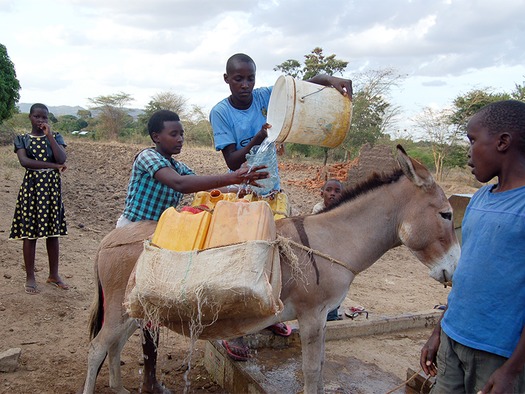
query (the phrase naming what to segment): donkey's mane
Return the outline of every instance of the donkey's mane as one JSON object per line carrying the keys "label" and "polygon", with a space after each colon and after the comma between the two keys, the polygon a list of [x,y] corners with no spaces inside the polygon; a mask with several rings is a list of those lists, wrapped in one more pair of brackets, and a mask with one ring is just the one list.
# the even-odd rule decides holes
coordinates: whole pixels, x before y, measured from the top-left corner
{"label": "donkey's mane", "polygon": [[354,199],[372,190],[398,181],[404,173],[399,167],[392,172],[387,174],[383,173],[379,174],[375,172],[366,180],[359,183],[355,186],[351,188],[346,188],[343,190],[339,199],[335,204],[322,210],[321,212],[327,212],[343,204],[344,203]]}

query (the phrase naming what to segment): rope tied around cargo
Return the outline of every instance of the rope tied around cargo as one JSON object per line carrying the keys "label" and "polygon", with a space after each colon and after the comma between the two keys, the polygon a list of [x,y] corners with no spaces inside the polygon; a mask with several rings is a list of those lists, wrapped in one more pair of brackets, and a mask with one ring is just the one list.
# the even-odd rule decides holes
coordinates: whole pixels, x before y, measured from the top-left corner
{"label": "rope tied around cargo", "polygon": [[[308,256],[316,255],[325,259],[333,263],[340,265],[348,270],[357,277],[358,272],[353,269],[346,263],[332,257],[324,253],[287,238],[278,235],[277,240],[282,251],[285,256],[289,258],[293,262],[299,260],[289,246],[292,245],[307,252]],[[297,262],[291,266],[297,266]]]}

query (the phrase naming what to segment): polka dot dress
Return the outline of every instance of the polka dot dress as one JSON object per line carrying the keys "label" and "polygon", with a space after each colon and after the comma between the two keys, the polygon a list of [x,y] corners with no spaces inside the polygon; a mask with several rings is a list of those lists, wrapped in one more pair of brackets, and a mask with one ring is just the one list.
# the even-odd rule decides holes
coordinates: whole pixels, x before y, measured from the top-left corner
{"label": "polka dot dress", "polygon": [[[67,229],[63,204],[61,194],[61,185],[60,172],[55,169],[33,170],[27,169],[19,192],[9,239],[34,239],[67,235]],[[31,136],[31,141],[26,151],[28,157],[40,161],[51,161],[46,152],[46,136]]]}

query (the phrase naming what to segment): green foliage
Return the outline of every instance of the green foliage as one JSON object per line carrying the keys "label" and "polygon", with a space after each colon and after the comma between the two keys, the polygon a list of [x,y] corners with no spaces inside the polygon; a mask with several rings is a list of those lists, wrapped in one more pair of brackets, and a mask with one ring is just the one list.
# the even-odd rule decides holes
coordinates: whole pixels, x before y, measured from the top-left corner
{"label": "green foliage", "polygon": [[214,147],[213,131],[207,116],[201,107],[194,105],[189,113],[188,112],[184,118],[181,118],[185,131],[185,141],[194,146],[203,146]]}
{"label": "green foliage", "polygon": [[0,146],[7,146],[13,144],[13,142],[15,138],[18,133],[14,129],[4,122],[0,123]]}
{"label": "green foliage", "polygon": [[76,130],[81,130],[87,127],[89,123],[85,119],[79,118],[73,115],[63,115],[58,117],[56,124],[53,127],[54,129],[63,133],[70,133]]}
{"label": "green foliage", "polygon": [[515,84],[515,89],[512,93],[511,91],[511,97],[516,100],[523,101],[525,101],[525,86],[520,84]]}
{"label": "green foliage", "polygon": [[421,163],[427,167],[430,171],[435,171],[434,161],[431,149],[428,147],[412,147],[414,148],[405,149],[408,155]]}
{"label": "green foliage", "polygon": [[444,167],[448,168],[452,168],[456,167],[460,168],[464,168],[467,166],[468,158],[468,145],[464,144],[458,144],[452,146],[450,150],[443,163]]}
{"label": "green foliage", "polygon": [[0,43],[0,122],[8,118],[18,111],[16,104],[19,100],[19,91],[21,87],[16,75],[15,67],[8,55],[6,47]]}
{"label": "green foliage", "polygon": [[305,157],[320,159],[325,156],[325,148],[317,146],[300,144],[292,143],[288,143],[286,146],[286,155],[290,157],[298,157],[307,158]]}
{"label": "green foliage", "polygon": [[0,123],[0,146],[4,146],[13,144],[14,139],[16,135],[25,133],[30,131],[30,124],[27,113],[23,114],[21,113],[15,113],[9,118]]}
{"label": "green foliage", "polygon": [[147,122],[153,113],[159,110],[169,110],[177,113],[182,120],[186,118],[187,114],[187,99],[181,95],[170,92],[161,92],[154,95],[144,109],[144,113],[138,116],[137,123],[137,128],[143,133],[147,135],[148,134],[147,127]]}
{"label": "green foliage", "polygon": [[303,70],[301,68],[301,63],[298,61],[293,59],[289,59],[279,65],[278,65],[272,70],[277,71],[281,71],[284,75],[289,75],[295,78],[301,78],[303,74]]}
{"label": "green foliage", "polygon": [[317,47],[312,50],[310,54],[305,55],[304,65],[301,69],[301,64],[299,61],[292,59],[287,60],[274,68],[274,71],[281,71],[283,74],[288,75],[305,80],[312,78],[317,75],[323,73],[329,75],[341,74],[346,69],[348,62],[336,59],[334,54],[324,57],[322,48]]}
{"label": "green foliage", "polygon": [[189,121],[183,122],[185,131],[185,143],[191,146],[199,146],[214,147],[214,142],[210,124],[207,120],[203,120],[196,123]]}
{"label": "green foliage", "polygon": [[[510,93],[493,93],[489,88],[483,89],[485,90],[477,89],[472,90],[463,95],[457,96],[453,102],[453,112],[450,118],[450,124],[455,125],[463,132],[466,132],[466,125],[469,118],[486,105],[496,101],[511,99]],[[518,87],[517,90],[519,92]]]}
{"label": "green foliage", "polygon": [[330,75],[341,74],[346,68],[349,62],[335,59],[335,54],[325,57],[322,52],[322,48],[316,46],[309,55],[305,55],[303,80],[307,80],[314,77],[319,74],[324,73]]}
{"label": "green foliage", "polygon": [[130,126],[130,117],[123,106],[134,100],[131,95],[121,92],[120,93],[106,96],[101,96],[87,99],[92,103],[91,110],[95,110],[99,112],[97,116],[97,122],[95,130],[96,137],[99,139],[107,139],[116,140],[119,136],[128,135]]}
{"label": "green foliage", "polygon": [[393,105],[388,101],[388,96],[392,88],[398,86],[405,77],[392,69],[387,68],[378,70],[371,70],[355,75],[354,82],[353,111],[351,128],[345,140],[337,150],[344,150],[352,157],[356,156],[363,145],[367,143],[372,146],[378,141],[386,137],[386,131],[392,127],[400,111],[399,107]]}
{"label": "green foliage", "polygon": [[353,105],[353,113],[350,131],[343,142],[341,148],[347,150],[353,157],[364,144],[368,143],[373,146],[378,139],[383,136],[382,127],[383,118],[386,111],[390,104],[385,101],[379,96],[370,96],[369,92],[363,90],[354,94]]}

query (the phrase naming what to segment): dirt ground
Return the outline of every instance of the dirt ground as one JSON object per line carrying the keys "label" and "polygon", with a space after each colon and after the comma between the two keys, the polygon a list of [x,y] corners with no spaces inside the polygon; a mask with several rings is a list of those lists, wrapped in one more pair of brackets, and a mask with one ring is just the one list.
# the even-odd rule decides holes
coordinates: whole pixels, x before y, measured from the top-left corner
{"label": "dirt ground", "polygon": [[[101,239],[113,228],[122,210],[133,156],[144,146],[110,143],[95,143],[79,139],[68,141],[68,169],[63,175],[63,192],[69,235],[61,239],[60,273],[72,288],[68,292],[45,284],[48,272],[45,242],[37,243],[37,282],[42,293],[34,296],[23,293],[25,280],[21,241],[7,241],[18,190],[24,171],[19,165],[11,146],[0,148],[0,318],[3,323],[0,338],[0,352],[13,348],[22,348],[19,369],[12,373],[0,373],[0,393],[74,393],[82,386],[85,374],[88,345],[87,321],[94,291],[93,268],[95,251]],[[449,290],[430,279],[425,268],[403,246],[390,251],[369,269],[356,278],[343,305],[343,309],[356,304],[364,305],[371,315],[396,315],[404,313],[431,310],[435,304],[444,304]],[[363,341],[342,343],[351,355],[354,347],[369,362],[376,363],[383,368],[390,368],[403,379],[407,366],[417,367],[419,348],[425,338],[418,333],[415,340],[407,341],[408,334],[401,333],[388,337],[368,338],[365,347]],[[174,392],[182,392],[184,387],[183,377],[186,367],[185,359],[190,342],[183,337],[170,332],[162,332],[159,354],[159,374],[164,384]],[[298,180],[308,180],[319,171],[320,165],[285,161],[281,173],[284,190],[288,195],[297,214],[309,213],[314,204],[319,201],[319,192],[296,184]],[[125,347],[122,356],[122,369],[125,386],[133,393],[139,392],[142,372],[140,338],[137,332]],[[185,147],[178,159],[184,161],[199,174],[223,173],[226,169],[221,154],[209,149],[196,149]],[[191,380],[191,393],[224,393],[222,389],[211,380],[202,363],[204,342],[199,341],[192,363]],[[452,182],[442,183],[446,193],[472,193],[475,188]],[[97,380],[97,393],[109,393],[107,362]],[[410,358],[411,365],[406,365],[407,353]]]}

